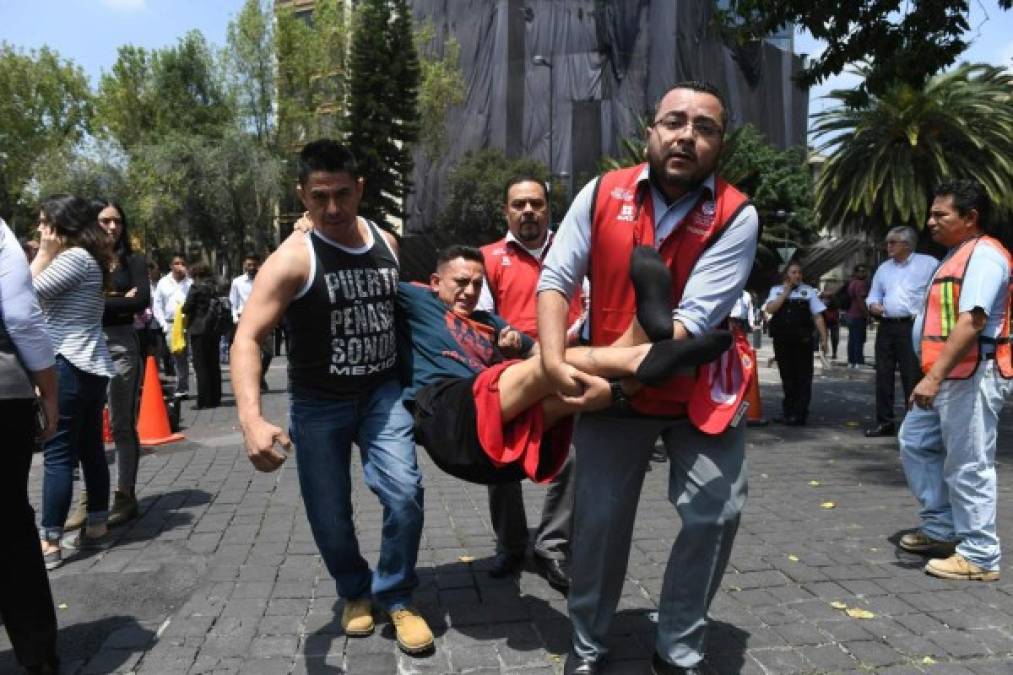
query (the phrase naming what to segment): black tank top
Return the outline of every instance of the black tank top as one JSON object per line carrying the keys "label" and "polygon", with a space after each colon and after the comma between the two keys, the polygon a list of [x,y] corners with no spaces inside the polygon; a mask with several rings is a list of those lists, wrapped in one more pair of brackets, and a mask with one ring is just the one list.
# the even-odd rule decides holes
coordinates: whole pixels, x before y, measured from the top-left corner
{"label": "black tank top", "polygon": [[398,278],[398,263],[389,245],[372,222],[366,221],[374,242],[367,249],[351,250],[332,242],[315,232],[307,236],[312,256],[311,280],[286,311],[291,347],[288,363],[289,389],[294,395],[307,398],[350,399],[366,392],[397,374],[397,349],[395,327],[395,309]]}

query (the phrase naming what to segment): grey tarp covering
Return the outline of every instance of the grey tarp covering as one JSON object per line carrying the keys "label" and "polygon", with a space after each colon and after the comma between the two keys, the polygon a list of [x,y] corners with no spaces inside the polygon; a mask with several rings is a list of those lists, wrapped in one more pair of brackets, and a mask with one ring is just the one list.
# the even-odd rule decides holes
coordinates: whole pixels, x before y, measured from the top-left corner
{"label": "grey tarp covering", "polygon": [[732,127],[748,122],[758,127],[772,143],[782,147],[805,142],[808,93],[795,87],[790,76],[800,68],[800,58],[765,42],[734,50],[724,46],[711,27],[712,0],[412,0],[415,19],[432,22],[436,30],[433,45],[420,45],[421,49],[439,49],[450,34],[461,44],[461,66],[467,87],[465,103],[451,111],[447,120],[448,144],[439,158],[428,158],[420,148],[415,154],[414,193],[408,200],[408,234],[430,231],[442,206],[441,196],[450,170],[467,151],[495,146],[511,156],[530,156],[549,164],[549,68],[532,64],[532,56],[542,55],[553,64],[553,174],[568,174],[574,182],[593,176],[600,156],[617,153],[620,139],[640,133],[638,119],[652,108],[655,100],[674,82],[690,78],[708,81],[719,87],[727,96]]}

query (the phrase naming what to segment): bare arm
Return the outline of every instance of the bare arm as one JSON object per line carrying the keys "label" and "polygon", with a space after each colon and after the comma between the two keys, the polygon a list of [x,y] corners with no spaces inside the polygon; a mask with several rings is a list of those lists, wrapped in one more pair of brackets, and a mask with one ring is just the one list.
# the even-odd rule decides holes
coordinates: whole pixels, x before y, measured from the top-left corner
{"label": "bare arm", "polygon": [[912,392],[908,405],[917,405],[924,409],[930,409],[942,382],[966,354],[978,339],[980,332],[984,329],[987,319],[983,310],[976,308],[969,312],[962,312],[958,315],[956,323],[945,343],[942,352],[931,368],[918,383]]}
{"label": "bare arm", "polygon": [[551,382],[556,386],[561,394],[577,397],[583,390],[583,386],[572,374],[575,369],[565,362],[565,355],[567,320],[569,301],[561,292],[554,290],[543,290],[537,297],[539,348],[542,365]]}
{"label": "bare arm", "polygon": [[237,327],[231,351],[231,373],[239,417],[249,458],[259,471],[274,471],[285,461],[286,456],[273,448],[276,441],[287,449],[291,441],[281,428],[267,422],[262,415],[260,395],[261,365],[260,343],[280,320],[288,306],[307,279],[310,265],[308,250],[301,231],[291,235],[265,262],[257,274],[250,297],[245,307]]}

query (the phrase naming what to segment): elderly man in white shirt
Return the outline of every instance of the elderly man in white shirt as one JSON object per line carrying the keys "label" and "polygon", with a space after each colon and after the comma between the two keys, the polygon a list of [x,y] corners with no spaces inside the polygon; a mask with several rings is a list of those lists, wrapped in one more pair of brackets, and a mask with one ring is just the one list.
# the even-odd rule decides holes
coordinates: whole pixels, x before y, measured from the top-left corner
{"label": "elderly man in white shirt", "polygon": [[904,226],[891,229],[886,236],[886,245],[889,258],[881,264],[875,273],[866,302],[870,314],[880,320],[875,343],[876,383],[876,425],[865,432],[866,437],[893,436],[896,432],[894,405],[895,371],[899,369],[905,402],[922,376],[912,341],[912,329],[916,316],[922,311],[926,289],[938,264],[938,260],[931,256],[913,252],[917,243],[917,234],[913,228]]}
{"label": "elderly man in white shirt", "polygon": [[[193,282],[187,275],[187,265],[185,257],[181,254],[175,254],[172,260],[170,272],[160,280],[156,286],[152,301],[152,308],[154,317],[165,336],[167,344],[171,344],[172,329],[179,309],[183,304]],[[172,354],[177,379],[175,393],[176,397],[186,397],[189,390],[189,368],[188,349],[184,348],[181,352]]]}

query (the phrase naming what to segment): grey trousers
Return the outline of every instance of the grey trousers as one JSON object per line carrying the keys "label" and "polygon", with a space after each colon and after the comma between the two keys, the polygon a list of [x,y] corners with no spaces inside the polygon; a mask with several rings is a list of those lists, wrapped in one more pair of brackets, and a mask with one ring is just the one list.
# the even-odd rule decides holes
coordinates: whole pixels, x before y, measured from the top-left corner
{"label": "grey trousers", "polygon": [[[536,555],[550,559],[566,559],[569,555],[569,545],[571,537],[574,496],[573,468],[574,464],[574,454],[572,446],[569,454],[559,473],[549,484],[542,510],[541,521],[535,536],[534,551]],[[488,487],[490,516],[497,539],[497,552],[520,556],[525,553],[528,541],[528,527],[524,508],[521,482],[492,485]]]}
{"label": "grey trousers", "polygon": [[132,493],[135,487],[140,453],[140,445],[136,427],[138,413],[141,369],[141,359],[138,335],[131,324],[104,327],[104,332],[116,374],[109,380],[107,400],[110,414],[110,426],[115,443],[118,479],[117,486],[121,492]]}
{"label": "grey trousers", "polygon": [[628,562],[635,516],[646,468],[659,434],[669,455],[669,501],[675,506],[682,523],[666,567],[660,601],[656,650],[666,661],[686,668],[702,661],[708,609],[727,566],[747,491],[743,425],[712,437],[693,429],[686,421],[651,418],[620,418],[588,413],[578,420],[574,440],[579,458],[575,473],[576,490],[568,604],[574,651],[583,658],[601,659],[607,651],[605,639],[620,599]]}

